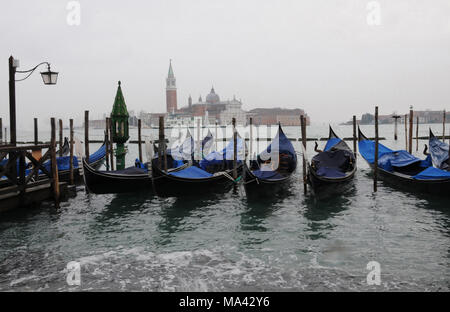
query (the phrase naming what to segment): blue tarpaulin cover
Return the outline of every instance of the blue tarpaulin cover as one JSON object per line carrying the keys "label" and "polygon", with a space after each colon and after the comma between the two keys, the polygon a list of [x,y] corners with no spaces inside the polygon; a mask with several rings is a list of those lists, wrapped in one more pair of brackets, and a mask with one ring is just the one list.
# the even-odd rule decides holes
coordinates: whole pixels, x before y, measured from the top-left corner
{"label": "blue tarpaulin cover", "polygon": [[267,180],[276,180],[284,178],[285,177],[276,171],[262,171],[258,169],[258,170],[251,171],[253,175],[260,179]]}
{"label": "blue tarpaulin cover", "polygon": [[434,137],[430,137],[429,142],[430,148],[430,152],[433,164],[438,168],[442,168],[443,164],[449,157],[449,145],[443,142],[436,137],[432,136]]}
{"label": "blue tarpaulin cover", "polygon": [[[420,166],[426,168],[426,169],[411,177],[418,180],[446,179],[450,179],[450,173],[446,171],[433,167],[430,161],[430,157],[428,157],[424,160],[421,160],[405,151],[393,151],[379,143],[379,163],[382,168],[386,170],[392,171],[394,167],[400,167],[415,163],[420,161]],[[373,164],[374,160],[374,154],[375,142],[370,140],[363,140],[359,142],[359,149],[361,154],[369,163]]]}
{"label": "blue tarpaulin cover", "polygon": [[[57,157],[56,160],[57,161],[58,171],[69,170],[70,168],[70,156],[65,156],[61,157]],[[49,173],[50,171],[51,173],[51,161],[48,161],[43,164],[43,165]],[[78,162],[77,157],[73,156],[73,166],[74,168],[78,168]]]}
{"label": "blue tarpaulin cover", "polygon": [[343,141],[339,138],[330,138],[327,142],[325,147],[324,150],[324,151],[328,151],[329,150],[334,146],[341,141]]}
{"label": "blue tarpaulin cover", "polygon": [[421,161],[420,159],[410,154],[404,150],[397,151],[387,152],[379,156],[378,163],[379,167],[383,169],[388,171],[392,171],[394,167],[404,167]]}
{"label": "blue tarpaulin cover", "polygon": [[92,163],[97,161],[105,157],[106,153],[106,146],[104,145],[102,145],[97,151],[91,154],[90,153],[89,159],[89,163]]}
{"label": "blue tarpaulin cover", "polygon": [[433,167],[428,167],[428,168],[416,175],[412,177],[412,178],[420,180],[439,179],[450,179],[450,172],[446,171]]}
{"label": "blue tarpaulin cover", "polygon": [[333,167],[319,167],[317,171],[316,172],[318,176],[322,176],[332,178],[337,178],[344,177],[345,175],[345,173],[344,173],[338,169]]}
{"label": "blue tarpaulin cover", "polygon": [[[375,147],[375,142],[370,140],[363,140],[358,143],[359,150],[360,154],[364,157],[365,160],[372,164],[374,163]],[[385,146],[379,143],[378,158],[379,159],[380,159],[382,155],[386,153],[392,152],[394,151]]]}
{"label": "blue tarpaulin cover", "polygon": [[184,169],[176,172],[171,172],[168,174],[175,176],[183,178],[189,178],[193,179],[198,178],[205,178],[210,177],[213,175],[199,168],[194,166],[190,166],[190,167]]}

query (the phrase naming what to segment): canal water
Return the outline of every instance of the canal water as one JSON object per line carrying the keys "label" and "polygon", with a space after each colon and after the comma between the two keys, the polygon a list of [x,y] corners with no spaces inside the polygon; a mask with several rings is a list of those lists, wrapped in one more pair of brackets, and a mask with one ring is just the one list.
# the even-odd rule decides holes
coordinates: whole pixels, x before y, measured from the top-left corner
{"label": "canal water", "polygon": [[[300,162],[294,180],[284,197],[262,202],[248,202],[243,187],[239,186],[226,194],[205,196],[192,199],[158,198],[149,193],[114,195],[86,194],[83,185],[78,186],[78,193],[56,210],[51,203],[44,203],[38,208],[8,212],[0,216],[0,291],[266,291],[450,291],[450,207],[448,198],[407,193],[380,182],[377,195],[372,193],[372,181],[369,168],[362,158],[358,155],[358,171],[352,185],[341,194],[320,198],[303,194]],[[380,125],[380,135],[388,139],[381,142],[394,149],[405,149],[404,129],[399,126],[399,141],[393,141],[393,125]],[[81,285],[69,285],[67,264],[73,261],[79,262]],[[328,137],[328,125],[308,126],[308,137]],[[335,132],[342,137],[351,137],[353,127],[335,125]],[[379,285],[368,285],[367,276],[375,276],[373,261],[379,264]],[[137,144],[128,144],[127,162],[132,165],[137,155]],[[285,127],[288,137],[300,137],[299,127]],[[370,137],[374,134],[373,126],[362,126],[363,131]],[[102,130],[92,130],[91,138],[102,139]],[[143,135],[156,137],[156,130],[143,129]],[[428,136],[428,125],[420,125],[420,135]],[[32,139],[32,133],[18,134],[19,139]],[[313,142],[308,142],[308,156],[313,156]],[[437,135],[442,133],[442,126],[431,125]],[[137,129],[130,129],[131,137],[136,140]],[[420,141],[419,156],[426,141]],[[92,144],[89,150],[94,151],[100,144]],[[266,146],[266,142],[259,142],[260,150]],[[43,139],[48,138],[48,133],[41,133]],[[294,142],[295,148],[299,151],[299,142]],[[323,147],[325,142],[321,141],[318,146]]]}

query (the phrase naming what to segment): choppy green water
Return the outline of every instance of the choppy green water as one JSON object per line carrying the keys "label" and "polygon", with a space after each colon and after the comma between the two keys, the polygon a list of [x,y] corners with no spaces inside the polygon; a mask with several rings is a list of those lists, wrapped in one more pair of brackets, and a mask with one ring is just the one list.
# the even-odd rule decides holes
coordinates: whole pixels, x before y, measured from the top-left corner
{"label": "choppy green water", "polygon": [[[300,167],[286,197],[277,198],[270,202],[248,203],[243,187],[238,187],[227,194],[193,199],[158,198],[148,194],[120,195],[104,195],[86,194],[81,186],[76,197],[62,203],[60,210],[55,210],[50,202],[35,210],[11,212],[0,216],[0,290],[139,290],[152,291],[283,290],[306,291],[329,290],[450,290],[450,207],[448,199],[406,193],[381,183],[377,194],[372,194],[372,182],[368,167],[359,156],[357,174],[353,183],[344,194],[316,200],[309,194],[304,197]],[[81,286],[69,286],[66,281],[66,264],[72,260],[81,263]],[[378,261],[381,267],[381,286],[367,285],[366,277],[369,272],[366,266],[369,261]],[[391,140],[393,125],[381,126],[381,135],[390,139],[382,143],[394,148],[404,148],[403,130],[397,143]],[[308,136],[328,136],[327,125],[308,128]],[[343,137],[351,136],[351,126],[336,126],[335,131]],[[127,161],[132,163],[137,153],[136,146],[129,145],[130,153]],[[298,136],[299,128],[285,128],[287,136]],[[363,127],[369,136],[373,135],[373,126]],[[428,128],[421,125],[421,135],[427,135]],[[308,148],[311,156],[314,143],[310,142]],[[434,125],[435,132],[440,133],[439,125]]]}

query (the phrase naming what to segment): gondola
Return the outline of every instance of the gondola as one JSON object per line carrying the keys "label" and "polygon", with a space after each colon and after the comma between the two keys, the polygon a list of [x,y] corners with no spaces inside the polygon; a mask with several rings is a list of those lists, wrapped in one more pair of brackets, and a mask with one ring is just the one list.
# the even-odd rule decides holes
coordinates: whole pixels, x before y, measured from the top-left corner
{"label": "gondola", "polygon": [[[404,150],[394,151],[379,143],[378,160],[378,171],[380,179],[395,187],[399,187],[406,190],[413,192],[436,194],[443,196],[450,196],[450,172],[445,171],[438,168],[433,167],[432,163],[428,159],[422,160],[410,154]],[[374,165],[375,142],[369,139],[358,129],[359,150],[361,155],[373,170]]]}
{"label": "gondola", "polygon": [[127,168],[123,170],[107,171],[103,171],[95,170],[83,157],[83,176],[85,184],[89,192],[97,194],[118,193],[126,193],[147,190],[147,191],[151,190],[152,184],[151,175],[147,169],[135,167],[135,166]]}
{"label": "gondola", "polygon": [[429,155],[431,158],[432,162],[435,167],[446,171],[450,171],[450,164],[449,145],[446,143],[438,139],[433,133],[431,129],[429,131],[429,145],[430,151]]}
{"label": "gondola", "polygon": [[[297,156],[294,147],[283,131],[279,124],[278,132],[266,150],[259,154],[255,160],[250,160],[249,165],[244,162],[243,169],[243,184],[248,199],[258,199],[270,197],[284,193],[287,189],[292,176],[296,169],[297,163]],[[274,158],[270,157],[273,153]]]}
{"label": "gondola", "polygon": [[339,138],[330,126],[329,129],[329,137],[323,151],[319,151],[312,159],[310,163],[308,163],[307,180],[314,192],[318,192],[323,189],[332,190],[339,193],[354,177],[357,167],[355,155],[345,141]]}
{"label": "gondola", "polygon": [[[96,170],[92,165],[87,163],[85,158],[83,158],[83,176],[85,184],[89,192],[98,194],[117,193],[128,193],[142,191],[151,192],[152,188],[152,176],[147,164],[142,164],[141,160],[137,159],[135,166],[121,170],[105,171]],[[180,170],[188,166],[188,162],[179,162],[174,159],[172,155],[179,155],[183,154],[183,147],[186,152],[186,148],[190,143],[191,137],[188,133],[186,140],[180,145],[172,149],[169,155],[166,157],[169,169],[168,171],[172,172]]]}
{"label": "gondola", "polygon": [[[227,144],[227,146],[220,152],[215,151],[207,155],[199,162],[198,166],[192,165],[175,172],[167,172],[161,168],[157,158],[152,160],[153,186],[154,191],[158,196],[167,197],[171,197],[186,196],[226,192],[230,190],[231,186],[238,182],[233,177],[233,140]],[[237,141],[238,151],[237,173],[239,177],[242,171],[243,157],[240,152],[243,150],[243,141],[239,136]]]}

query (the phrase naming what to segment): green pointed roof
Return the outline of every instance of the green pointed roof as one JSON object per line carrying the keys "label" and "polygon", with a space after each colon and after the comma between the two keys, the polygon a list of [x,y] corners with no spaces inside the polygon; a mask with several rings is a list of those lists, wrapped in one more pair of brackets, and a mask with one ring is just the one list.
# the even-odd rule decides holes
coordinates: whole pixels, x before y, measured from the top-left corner
{"label": "green pointed roof", "polygon": [[121,83],[119,80],[118,85],[118,87],[115,98],[111,115],[112,116],[118,117],[123,116],[129,117],[129,116],[125,102],[122,92],[121,87]]}
{"label": "green pointed roof", "polygon": [[168,74],[168,78],[174,78],[174,75],[172,67],[171,61],[170,59],[170,64]]}

